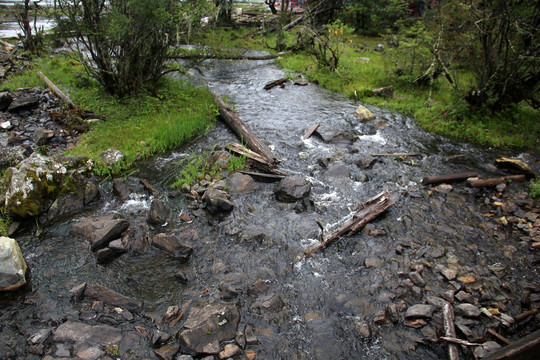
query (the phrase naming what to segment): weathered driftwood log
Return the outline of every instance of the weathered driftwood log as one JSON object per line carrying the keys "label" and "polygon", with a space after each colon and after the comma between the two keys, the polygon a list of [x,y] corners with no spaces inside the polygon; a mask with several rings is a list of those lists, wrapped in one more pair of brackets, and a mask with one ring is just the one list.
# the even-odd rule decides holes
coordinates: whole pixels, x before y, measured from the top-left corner
{"label": "weathered driftwood log", "polygon": [[467,180],[469,178],[478,177],[478,174],[475,172],[466,172],[462,173],[443,175],[423,177],[422,184],[425,185],[433,184],[448,183],[463,181]]}
{"label": "weathered driftwood log", "polygon": [[76,108],[76,106],[68,96],[67,96],[52,83],[42,72],[38,71],[37,74],[44,80],[47,85],[53,92],[56,95],[61,99],[70,105],[71,106],[69,107]]}
{"label": "weathered driftwood log", "polygon": [[317,123],[317,124],[312,125],[305,133],[302,138],[304,139],[304,140],[309,138],[315,132],[316,131],[320,124]]}
{"label": "weathered driftwood log", "polygon": [[280,79],[268,82],[264,87],[264,90],[269,90],[277,86],[284,84],[289,81],[288,78],[280,78]]}
{"label": "weathered driftwood log", "polygon": [[[479,346],[482,344],[476,343],[472,343],[468,341],[457,338],[455,337],[443,336],[439,339],[451,343],[449,346],[455,344],[466,346]],[[459,357],[455,358],[458,359],[459,359]]]}
{"label": "weathered driftwood log", "polygon": [[288,52],[279,52],[272,54],[256,55],[234,54],[202,54],[198,53],[174,55],[170,56],[170,59],[175,60],[200,60],[209,59],[232,60],[270,60],[275,59],[282,56]]}
{"label": "weathered driftwood log", "polygon": [[[445,336],[447,337],[456,338],[456,333],[454,325],[454,320],[455,316],[453,306],[449,303],[445,303],[443,307],[443,324],[445,332]],[[453,343],[448,343],[448,354],[449,360],[459,360],[459,350],[457,346]]]}
{"label": "weathered driftwood log", "polygon": [[286,176],[287,175],[273,174],[264,173],[245,171],[239,171],[240,173],[251,176],[252,177],[257,180],[264,182],[276,182],[281,180],[285,178]]}
{"label": "weathered driftwood log", "polygon": [[533,309],[528,311],[527,311],[515,316],[514,319],[517,323],[518,322],[522,321],[531,316],[537,315],[540,310],[538,309]]}
{"label": "weathered driftwood log", "polygon": [[373,220],[394,204],[390,199],[389,191],[384,191],[362,204],[362,209],[353,215],[353,217],[332,233],[324,237],[322,241],[307,249],[303,252],[307,256],[312,256],[320,250],[328,246],[332,242],[345,234],[349,236],[354,234],[360,230],[365,225]]}
{"label": "weathered driftwood log", "polygon": [[510,169],[515,170],[520,173],[522,173],[526,175],[528,179],[537,177],[536,175],[530,166],[522,160],[514,158],[510,158],[502,156],[494,160],[497,167]]}
{"label": "weathered driftwood log", "polygon": [[540,352],[540,330],[536,330],[536,331],[517,341],[515,341],[508,345],[496,350],[482,360],[492,360],[515,359],[537,359]]}
{"label": "weathered driftwood log", "polygon": [[491,329],[488,329],[487,332],[501,342],[507,345],[510,345],[511,343],[511,341],[506,338],[498,333]]}
{"label": "weathered driftwood log", "polygon": [[244,156],[251,160],[255,161],[268,166],[269,168],[273,168],[273,163],[269,161],[268,160],[267,158],[257,153],[246,148],[240,144],[236,143],[231,143],[229,146],[229,150],[233,152],[242,156]]}
{"label": "weathered driftwood log", "polygon": [[468,186],[477,188],[480,187],[491,187],[495,186],[499,184],[508,183],[509,181],[516,182],[526,182],[526,175],[510,175],[508,176],[493,178],[484,179],[476,178],[470,178],[466,181]]}
{"label": "weathered driftwood log", "polygon": [[268,163],[275,164],[279,162],[274,156],[268,147],[257,138],[231,109],[224,103],[222,99],[212,92],[212,95],[218,106],[221,117],[227,124],[242,140],[250,149],[264,157]]}

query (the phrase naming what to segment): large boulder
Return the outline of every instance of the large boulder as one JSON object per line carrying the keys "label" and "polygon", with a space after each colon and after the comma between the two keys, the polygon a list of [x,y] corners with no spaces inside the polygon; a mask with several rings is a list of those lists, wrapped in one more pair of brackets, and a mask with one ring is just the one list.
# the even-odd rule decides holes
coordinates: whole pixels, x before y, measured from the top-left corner
{"label": "large boulder", "polygon": [[[77,205],[70,207],[68,211],[81,210],[85,205],[94,200],[98,193],[97,187],[90,185],[83,175],[93,167],[90,160],[86,158],[61,158],[55,159],[34,153],[16,167],[11,167],[6,171],[5,182],[6,188],[5,205],[10,215],[22,218],[37,216],[41,215],[48,211],[53,203],[62,196],[69,194],[77,194]],[[93,191],[88,191],[87,186],[91,187]],[[58,214],[64,211],[57,211]]]}
{"label": "large boulder", "polygon": [[235,193],[244,194],[252,192],[259,189],[259,185],[255,182],[251,176],[239,173],[235,173],[226,179],[226,183],[227,187],[231,193]]}
{"label": "large boulder", "polygon": [[300,176],[294,175],[296,176],[287,176],[277,184],[274,190],[275,195],[277,200],[287,202],[294,202],[300,200],[309,195],[312,186],[311,183],[304,178]]}
{"label": "large boulder", "polygon": [[162,201],[158,199],[154,199],[151,204],[150,210],[148,214],[147,220],[149,224],[157,226],[166,224],[171,214],[171,209]]}
{"label": "large boulder", "polygon": [[16,112],[21,110],[25,110],[37,107],[39,104],[39,96],[33,95],[29,96],[27,96],[18,98],[12,101],[7,109],[10,112]]}
{"label": "large boulder", "polygon": [[80,222],[73,225],[71,231],[71,235],[81,237],[87,239],[91,244],[92,251],[98,250],[108,245],[113,240],[121,238],[122,235],[129,226],[129,222],[121,217],[120,215],[113,213],[112,213],[96,218],[88,218]]}
{"label": "large boulder", "polygon": [[25,275],[27,268],[27,266],[17,242],[14,239],[6,237],[0,237],[0,291],[8,291],[17,289],[26,283]]}
{"label": "large boulder", "polygon": [[3,170],[18,164],[28,157],[31,154],[27,148],[20,146],[0,146],[0,170]]}
{"label": "large boulder", "polygon": [[240,315],[238,310],[233,304],[227,304],[218,303],[207,305],[203,307],[196,307],[192,308],[182,330],[179,334],[179,342],[183,353],[194,354],[218,354],[220,351],[220,343],[224,341],[229,341],[235,339],[236,333],[240,319]]}

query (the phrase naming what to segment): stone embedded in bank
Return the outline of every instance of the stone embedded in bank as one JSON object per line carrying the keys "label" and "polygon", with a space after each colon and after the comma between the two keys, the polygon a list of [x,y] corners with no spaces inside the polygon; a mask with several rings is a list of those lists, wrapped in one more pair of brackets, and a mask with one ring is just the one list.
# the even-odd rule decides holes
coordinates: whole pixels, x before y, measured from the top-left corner
{"label": "stone embedded in bank", "polygon": [[14,290],[26,284],[25,274],[27,269],[27,266],[19,246],[15,239],[4,237],[0,237],[0,291],[9,291]]}

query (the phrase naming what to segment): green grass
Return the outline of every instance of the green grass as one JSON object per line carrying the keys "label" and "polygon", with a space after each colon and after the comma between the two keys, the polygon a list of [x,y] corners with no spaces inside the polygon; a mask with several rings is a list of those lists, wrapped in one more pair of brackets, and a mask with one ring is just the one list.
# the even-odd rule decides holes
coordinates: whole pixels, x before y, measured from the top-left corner
{"label": "green grass", "polygon": [[[215,121],[217,110],[208,89],[201,89],[180,80],[164,79],[157,91],[145,90],[136,96],[120,99],[109,96],[101,91],[94,81],[88,77],[79,63],[65,56],[40,60],[32,69],[10,79],[4,85],[12,90],[21,87],[45,86],[42,80],[36,75],[37,70],[41,71],[79,106],[105,119],[92,125],[91,131],[82,135],[79,144],[66,154],[88,156],[95,161],[97,174],[106,175],[117,173],[129,169],[135,161],[165,152],[181,145],[190,139],[204,133]],[[99,154],[112,147],[125,153],[125,161],[113,170],[100,163]]]}
{"label": "green grass", "polygon": [[529,186],[530,193],[530,197],[534,199],[535,198],[540,198],[540,180],[538,179],[534,180],[531,180]]}

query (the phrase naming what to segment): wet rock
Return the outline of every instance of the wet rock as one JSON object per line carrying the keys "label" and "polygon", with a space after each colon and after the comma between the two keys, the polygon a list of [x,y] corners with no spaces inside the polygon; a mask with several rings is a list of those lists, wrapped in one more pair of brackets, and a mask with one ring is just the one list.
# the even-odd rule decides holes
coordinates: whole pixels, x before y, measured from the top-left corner
{"label": "wet rock", "polygon": [[46,145],[49,141],[50,139],[54,137],[55,134],[53,130],[41,128],[33,132],[32,139],[38,146]]}
{"label": "wet rock", "polygon": [[365,258],[364,265],[367,268],[377,267],[376,268],[381,266],[382,262],[380,259],[376,258],[367,258],[366,260]]}
{"label": "wet rock", "polygon": [[332,164],[324,174],[323,177],[328,180],[334,179],[338,179],[340,180],[344,178],[349,179],[351,174],[350,170],[347,166],[340,164]]}
{"label": "wet rock", "polygon": [[159,330],[154,330],[151,341],[152,345],[154,346],[165,343],[172,337],[167,333],[163,331]]}
{"label": "wet rock", "polygon": [[106,353],[101,349],[114,351],[118,357],[123,357],[133,352],[142,358],[148,357],[147,350],[147,341],[140,334],[135,331],[128,331],[119,329],[106,325],[90,325],[78,322],[71,321],[67,321],[57,328],[52,339],[58,349],[58,345],[67,349],[72,349],[72,356],[78,359],[91,360],[101,358]]}
{"label": "wet rock", "polygon": [[129,199],[130,195],[133,191],[131,188],[129,188],[127,184],[117,179],[113,179],[113,192],[120,200],[125,201]]}
{"label": "wet rock", "polygon": [[407,319],[413,319],[418,318],[431,319],[434,311],[435,307],[431,305],[420,304],[416,304],[408,308],[406,312],[405,317]]}
{"label": "wet rock", "polygon": [[210,188],[206,190],[202,198],[203,202],[205,202],[207,210],[212,214],[224,213],[232,211],[235,205],[230,201],[226,192],[216,189]]}
{"label": "wet rock", "polygon": [[254,303],[253,307],[257,308],[265,312],[276,313],[281,311],[285,305],[283,300],[280,295],[276,294],[271,294],[266,296],[265,296],[258,300]]}
{"label": "wet rock", "polygon": [[315,133],[326,143],[337,144],[351,144],[355,142],[358,138],[355,134],[345,131],[322,126],[317,129]]}
{"label": "wet rock", "polygon": [[458,271],[454,269],[445,268],[441,270],[441,274],[448,280],[451,281],[455,279],[457,275]]}
{"label": "wet rock", "polygon": [[71,235],[80,237],[90,241],[92,251],[95,251],[109,244],[112,240],[120,238],[122,234],[129,226],[129,222],[113,212],[109,214],[95,218],[88,218],[78,223],[74,224],[71,230]]}
{"label": "wet rock", "polygon": [[0,170],[6,169],[12,166],[15,166],[27,158],[31,154],[27,148],[20,146],[0,146]]}
{"label": "wet rock", "polygon": [[258,296],[265,293],[269,290],[270,286],[268,281],[263,280],[259,279],[248,289],[247,293],[251,296]]}
{"label": "wet rock", "polygon": [[178,270],[174,275],[175,278],[182,283],[187,283],[189,280],[186,274],[182,270]]}
{"label": "wet rock", "polygon": [[226,186],[231,193],[246,194],[258,190],[259,186],[254,180],[251,176],[239,173],[235,173],[226,179]]}
{"label": "wet rock", "polygon": [[367,122],[371,121],[375,119],[375,116],[370,110],[365,107],[361,105],[357,108],[355,113],[361,122]]}
{"label": "wet rock", "polygon": [[413,320],[408,320],[404,322],[405,326],[416,329],[418,329],[422,328],[428,324],[425,320],[421,319],[417,319]]}
{"label": "wet rock", "polygon": [[474,297],[470,294],[464,291],[459,291],[455,296],[455,298],[461,302],[466,303],[471,303],[475,302],[475,301]]}
{"label": "wet rock", "polygon": [[176,258],[187,259],[193,252],[193,247],[190,245],[184,242],[176,235],[168,234],[161,233],[156,235],[152,240],[152,245],[162,250],[171,254]]}
{"label": "wet rock", "polygon": [[474,349],[474,354],[476,358],[480,359],[485,357],[494,351],[500,348],[500,347],[501,346],[494,341],[488,341],[479,346]]}
{"label": "wet rock", "polygon": [[237,331],[235,338],[235,341],[241,349],[245,349],[246,344],[246,340],[244,332],[240,331]]}
{"label": "wet rock", "polygon": [[0,111],[6,111],[9,107],[13,100],[13,99],[10,93],[6,91],[2,91],[4,92],[0,92]]}
{"label": "wet rock", "polygon": [[25,277],[27,266],[19,246],[15,239],[1,236],[0,239],[0,291],[9,291],[14,290],[26,284],[26,277]]}
{"label": "wet rock", "polygon": [[117,253],[121,253],[125,251],[125,247],[121,239],[117,239],[110,242],[108,247],[112,250]]}
{"label": "wet rock", "polygon": [[53,332],[54,328],[46,328],[38,331],[32,335],[28,338],[27,343],[30,345],[39,345],[44,343],[50,336]]}
{"label": "wet rock", "polygon": [[409,273],[409,277],[414,284],[418,286],[425,286],[425,282],[419,272],[415,271]]}
{"label": "wet rock", "polygon": [[68,293],[72,302],[77,302],[83,298],[84,292],[88,283],[85,282],[72,288]]}
{"label": "wet rock", "polygon": [[5,181],[6,185],[6,208],[12,216],[24,217],[38,216],[46,212],[58,198],[59,194],[70,194],[75,195],[81,192],[82,203],[85,203],[86,191],[80,191],[80,181],[84,182],[82,174],[88,171],[92,166],[91,161],[85,158],[77,158],[77,162],[70,158],[63,158],[58,161],[49,157],[34,153],[18,166],[9,168],[6,172]]}
{"label": "wet rock", "polygon": [[359,321],[355,321],[355,329],[359,336],[363,338],[370,338],[371,336],[371,331],[368,322],[364,320],[357,320]]}
{"label": "wet rock", "polygon": [[446,291],[441,293],[440,295],[442,298],[450,303],[454,303],[454,291],[450,290],[448,290]]}
{"label": "wet rock", "polygon": [[305,86],[309,84],[309,81],[307,79],[303,78],[300,78],[295,80],[294,85],[301,86]]}
{"label": "wet rock", "polygon": [[173,360],[175,355],[177,354],[180,348],[181,347],[177,344],[170,344],[161,347],[157,349],[154,349],[154,352],[159,359],[164,360]]}
{"label": "wet rock", "polygon": [[123,234],[121,239],[124,246],[129,252],[136,254],[143,254],[148,247],[150,243],[150,239],[148,235],[149,229],[147,223],[142,223],[136,228],[130,227]]}
{"label": "wet rock", "polygon": [[260,343],[256,335],[255,334],[253,327],[251,325],[247,325],[245,329],[246,344],[249,345],[257,345]]}
{"label": "wet rock", "polygon": [[300,200],[309,195],[312,186],[311,183],[301,176],[294,175],[296,176],[288,176],[280,181],[276,186],[274,190],[274,193],[277,199],[277,200],[285,202],[294,202]]}
{"label": "wet rock", "polygon": [[156,199],[152,201],[150,211],[149,211],[147,220],[149,224],[157,226],[165,224],[168,220],[171,213],[171,209],[161,200]]}
{"label": "wet rock", "polygon": [[192,308],[182,330],[178,336],[182,352],[194,355],[197,354],[218,354],[220,350],[220,342],[234,339],[240,318],[240,314],[236,307],[230,304],[221,304],[217,303],[207,305],[203,307],[196,307]]}
{"label": "wet rock", "polygon": [[429,294],[426,298],[427,303],[434,306],[439,309],[442,309],[446,303],[447,302],[443,299],[442,298],[430,295]]}
{"label": "wet rock", "polygon": [[112,166],[120,164],[124,159],[125,158],[125,154],[118,150],[113,148],[109,148],[109,149],[99,155],[102,163],[107,166]]}
{"label": "wet rock", "polygon": [[39,104],[39,97],[37,96],[31,95],[33,96],[27,96],[18,98],[12,101],[7,110],[7,111],[11,112],[15,112],[23,110],[25,110],[37,107]]}
{"label": "wet rock", "polygon": [[364,169],[364,170],[372,168],[372,167],[377,161],[377,159],[373,157],[366,157],[368,158],[364,158],[356,162],[356,165],[362,169]]}
{"label": "wet rock", "polygon": [[94,300],[101,301],[106,304],[119,307],[137,313],[141,312],[143,306],[141,302],[137,300],[123,295],[98,284],[88,285],[85,290],[84,297]]}
{"label": "wet rock", "polygon": [[226,344],[223,351],[221,351],[218,355],[219,359],[222,360],[226,359],[231,358],[240,354],[241,350],[237,345],[233,344]]}
{"label": "wet rock", "polygon": [[392,323],[389,318],[388,319],[387,312],[384,310],[380,310],[382,311],[377,312],[374,317],[373,320],[375,324],[382,325],[389,325]]}
{"label": "wet rock", "polygon": [[104,263],[118,255],[117,254],[117,253],[108,247],[107,247],[99,249],[95,253],[96,259],[99,264],[100,264]]}
{"label": "wet rock", "polygon": [[[180,355],[176,357],[176,360],[193,360],[193,357],[189,355]],[[214,360],[213,356],[212,358],[211,356],[211,360]]]}
{"label": "wet rock", "polygon": [[455,306],[456,312],[470,318],[475,318],[480,317],[481,313],[480,309],[476,306],[472,304],[466,303],[462,303],[464,304],[459,304]]}

